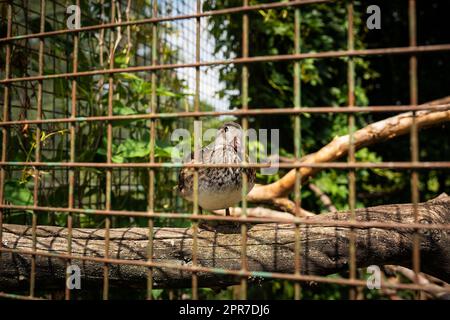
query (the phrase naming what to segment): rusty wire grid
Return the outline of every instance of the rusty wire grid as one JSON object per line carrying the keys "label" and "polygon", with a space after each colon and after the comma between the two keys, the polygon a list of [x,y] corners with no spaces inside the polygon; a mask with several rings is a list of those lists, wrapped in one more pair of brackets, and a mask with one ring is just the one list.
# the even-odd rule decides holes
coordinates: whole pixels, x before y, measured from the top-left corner
{"label": "rusty wire grid", "polygon": [[[65,9],[65,3],[55,0],[40,0],[39,5],[28,6],[28,1],[8,1],[6,5],[6,31],[0,42],[5,49],[5,65],[0,82],[3,98],[0,124],[2,135],[0,167],[0,253],[31,255],[29,295],[0,292],[0,298],[37,299],[35,279],[37,256],[65,259],[67,267],[73,259],[103,263],[103,299],[109,299],[109,269],[116,264],[147,267],[147,298],[152,299],[154,267],[192,272],[192,299],[198,299],[198,272],[240,276],[239,298],[247,299],[248,277],[289,280],[294,282],[295,300],[302,297],[301,282],[310,281],[350,286],[350,298],[356,298],[358,287],[366,286],[366,282],[357,275],[355,234],[350,232],[349,277],[340,279],[302,274],[301,266],[300,225],[319,225],[356,228],[369,228],[429,230],[450,230],[450,225],[424,225],[419,223],[417,208],[419,201],[419,169],[450,168],[450,161],[420,162],[419,156],[418,128],[414,115],[421,110],[447,110],[449,105],[420,105],[417,84],[417,55],[450,51],[450,44],[416,45],[416,1],[408,0],[409,45],[405,47],[354,49],[354,7],[350,1],[347,5],[347,49],[322,52],[302,52],[301,13],[303,5],[334,2],[327,0],[300,0],[252,4],[244,0],[241,6],[206,12],[202,12],[202,0],[196,0],[189,13],[173,9],[161,11],[170,1],[154,1],[134,20],[128,19],[127,12],[141,12],[131,1],[99,1],[103,19],[96,22],[87,13],[80,29],[68,29],[57,13]],[[245,131],[249,128],[249,117],[265,117],[275,114],[294,118],[294,162],[278,164],[280,168],[295,169],[295,214],[289,219],[253,217],[247,215],[248,176],[243,173],[242,212],[241,216],[224,216],[200,214],[198,202],[198,169],[206,167],[244,167],[265,168],[267,164],[246,163],[209,165],[201,163],[181,164],[156,160],[157,121],[167,119],[185,121],[224,116],[238,116]],[[356,221],[356,171],[363,168],[385,168],[410,171],[411,191],[415,220],[412,224],[372,221]],[[356,162],[353,134],[355,133],[355,113],[399,112],[412,111],[414,116],[410,133],[411,150],[410,161],[398,162]],[[353,57],[402,55],[409,60],[410,88],[410,105],[357,106],[355,102],[355,67]],[[352,217],[349,221],[310,221],[300,215],[302,180],[300,169],[305,168],[331,168],[347,170],[349,187],[348,205]],[[293,274],[253,271],[248,268],[247,253],[248,224],[270,222],[295,224],[295,270]],[[301,115],[306,114],[347,114],[350,145],[347,162],[301,163]],[[301,106],[301,62],[307,59],[326,59],[347,57],[347,106],[339,108],[332,106]],[[290,61],[294,69],[293,106],[249,109],[249,64]],[[254,56],[249,55],[250,13],[254,11],[287,8],[294,17],[294,52],[274,55]],[[234,270],[205,267],[198,263],[198,242],[199,224],[201,220],[239,222],[241,269]],[[225,65],[241,66],[241,104],[239,109],[201,110],[202,68]],[[155,220],[162,218],[192,221],[193,240],[192,265],[177,265],[155,261],[153,248]],[[242,15],[242,56],[229,59],[204,60],[202,44],[203,21],[210,16]],[[172,171],[182,167],[195,168],[193,212],[177,212],[174,202],[167,204],[167,210],[158,210],[156,176],[162,171]],[[127,260],[110,257],[110,229],[115,227],[118,218],[145,219],[148,230],[147,260]],[[114,101],[116,74],[141,74],[151,85],[148,108],[143,113],[116,114]],[[149,162],[116,163],[113,158],[113,141],[125,141],[129,136],[127,129],[113,130],[117,121],[144,121],[149,134],[150,148]],[[104,251],[101,257],[80,256],[72,252],[72,229],[81,220],[92,216],[100,217],[105,231]],[[155,92],[162,71],[168,78],[186,68],[194,86],[193,96],[187,96],[193,107],[175,108],[169,112],[158,112],[159,103],[170,103],[170,97],[162,98]],[[168,41],[163,32],[172,22],[193,20],[193,35],[184,41],[193,44],[193,61],[161,60],[158,51],[159,42]],[[47,214],[51,225],[56,216],[64,220],[68,231],[68,245],[66,254],[36,251],[36,231],[39,215]],[[32,250],[22,250],[5,247],[2,242],[3,217],[12,212],[30,212],[31,216],[22,222],[31,226],[33,243]],[[135,31],[139,26],[151,33],[151,43],[141,43],[131,63],[125,66],[115,66],[117,28]],[[106,134],[105,162],[84,159],[77,152],[80,147],[77,143],[79,130],[91,130],[92,126],[105,126]],[[11,161],[8,152],[11,131],[28,129],[27,134],[41,137],[44,132],[62,132],[46,140],[36,139],[33,161]],[[32,205],[7,204],[4,195],[7,175],[18,176],[28,170],[34,181]],[[113,188],[117,194],[139,191],[145,178],[148,197],[143,199],[142,210],[129,210],[118,205],[112,199]],[[16,67],[11,58],[12,50],[20,47],[28,54],[37,56],[38,65],[13,76],[11,68]],[[79,97],[78,84],[86,79],[99,83],[98,110]],[[98,64],[93,69],[79,70],[80,60],[93,53],[87,44],[89,36],[100,49]],[[38,29],[16,23],[13,12],[40,17]],[[66,198],[66,206],[55,206],[53,199],[43,199],[42,194],[59,187]],[[420,271],[420,239],[417,232],[413,244],[412,267],[417,276]],[[71,45],[67,55],[45,45],[48,38],[60,39]],[[396,289],[424,290],[417,277],[414,284],[383,284]],[[88,197],[78,197],[81,192],[79,184],[85,178]],[[22,92],[33,97],[25,105],[18,102]],[[65,146],[61,160],[57,161],[58,144]],[[60,83],[65,83],[62,97],[55,93]],[[62,65],[65,72],[55,74],[56,67]],[[71,299],[71,291],[66,287],[64,297]],[[122,19],[118,22],[116,9],[122,11]],[[46,30],[47,21],[52,21],[52,31]],[[104,17],[106,5],[111,17]]]}

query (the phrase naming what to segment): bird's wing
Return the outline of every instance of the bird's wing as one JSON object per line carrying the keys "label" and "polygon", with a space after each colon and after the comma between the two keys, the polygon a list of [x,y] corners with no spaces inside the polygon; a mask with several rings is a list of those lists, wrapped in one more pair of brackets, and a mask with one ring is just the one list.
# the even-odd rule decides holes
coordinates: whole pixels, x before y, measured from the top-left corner
{"label": "bird's wing", "polygon": [[[193,180],[194,170],[191,168],[182,168],[179,173],[178,180],[178,192],[183,196],[188,196],[192,193],[193,187]],[[190,163],[194,162],[193,161],[192,159],[189,163]]]}
{"label": "bird's wing", "polygon": [[[179,171],[178,180],[178,184],[177,191],[183,196],[189,196],[192,191],[193,187],[193,172],[192,168],[188,168],[184,167]],[[186,164],[187,163],[193,163],[193,153],[188,153],[184,158],[182,162],[182,163]]]}
{"label": "bird's wing", "polygon": [[[195,170],[192,168],[187,168],[185,167],[180,170],[178,178],[178,192],[184,197],[192,195],[193,191],[194,175]],[[225,151],[217,148],[223,148],[217,145],[213,142],[201,149],[201,152],[199,162],[208,164],[209,163],[223,163],[224,159],[223,155]],[[184,163],[194,163],[194,153],[189,154],[191,155],[185,158]],[[200,177],[205,172],[206,168],[199,168],[198,171]],[[229,145],[224,147],[229,148]]]}
{"label": "bird's wing", "polygon": [[[178,192],[183,196],[190,196],[193,191],[193,186],[194,174],[195,170],[192,168],[187,168],[185,167],[180,170],[178,178]],[[214,143],[211,144],[201,149],[200,160],[199,162],[204,163],[209,163],[209,159],[210,159],[214,149]],[[194,154],[192,151],[189,156],[188,154],[184,159],[183,163],[194,163]],[[203,170],[199,169],[199,172]]]}
{"label": "bird's wing", "polygon": [[213,140],[213,142],[206,146],[201,150],[201,157],[200,161],[203,163],[210,163],[211,161],[211,159],[215,151],[215,143]]}

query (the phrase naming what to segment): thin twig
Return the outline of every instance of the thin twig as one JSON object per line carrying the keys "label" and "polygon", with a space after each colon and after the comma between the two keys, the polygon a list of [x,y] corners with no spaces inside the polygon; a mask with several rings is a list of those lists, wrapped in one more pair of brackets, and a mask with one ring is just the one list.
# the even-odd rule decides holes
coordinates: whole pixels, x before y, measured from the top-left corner
{"label": "thin twig", "polygon": [[337,210],[335,206],[333,204],[330,198],[316,185],[312,183],[308,183],[310,184],[308,185],[311,191],[313,191],[316,196],[319,197],[320,200],[327,210],[329,212],[337,212]]}

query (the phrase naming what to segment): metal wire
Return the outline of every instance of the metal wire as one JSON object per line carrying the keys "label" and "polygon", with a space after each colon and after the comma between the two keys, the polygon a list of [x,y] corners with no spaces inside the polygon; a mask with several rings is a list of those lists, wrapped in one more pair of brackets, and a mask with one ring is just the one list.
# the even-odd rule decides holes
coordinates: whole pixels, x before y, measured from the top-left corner
{"label": "metal wire", "polygon": [[[150,167],[149,174],[149,187],[148,206],[148,210],[150,213],[154,213],[155,206],[154,202],[155,194],[155,171]],[[157,64],[157,55],[158,27],[157,23],[153,23],[152,26],[151,60],[153,65]],[[151,82],[152,86],[150,106],[151,114],[155,114],[157,106],[156,95],[156,85],[157,77],[155,72],[152,72],[151,77]],[[149,232],[148,253],[148,261],[152,263],[153,255],[154,227],[154,219],[150,218],[148,221]],[[152,164],[155,160],[154,150],[156,135],[156,126],[155,121],[153,118],[150,123],[150,161]],[[149,300],[153,299],[152,289],[153,291],[153,268],[149,267],[147,275],[147,299]],[[156,0],[152,1],[152,13],[153,17],[156,17],[158,13],[158,4]]]}
{"label": "metal wire", "polygon": [[[248,90],[249,82],[248,84],[249,73],[247,64],[243,64],[241,73],[242,81],[241,91],[242,101],[242,110],[248,110],[249,93]],[[245,10],[242,19],[242,56],[244,59],[249,57],[249,17]],[[248,270],[247,249],[247,226],[245,223],[241,225],[241,272],[244,273]],[[242,207],[241,216],[246,217],[247,215],[247,203],[246,199],[248,188],[248,177],[245,171],[242,174]],[[243,276],[240,282],[240,299],[243,300],[247,299],[247,292],[248,288],[247,277]],[[241,120],[243,132],[247,132],[248,128],[248,120],[245,115]],[[245,137],[242,142],[242,146],[243,150],[247,150],[247,140]],[[249,6],[248,0],[243,0],[242,8],[245,8]],[[246,165],[246,160],[244,155],[242,163]]]}
{"label": "metal wire", "polygon": [[[35,207],[38,205],[39,192],[40,178],[39,169],[35,167],[34,174],[33,203]],[[31,260],[30,283],[30,297],[33,297],[35,293],[35,285],[36,263],[36,256],[32,254]],[[43,85],[42,80],[38,81],[37,104],[37,121],[42,117],[42,113]],[[41,157],[41,128],[38,124],[36,128],[35,149],[35,161],[40,161]],[[39,39],[39,55],[38,59],[39,69],[38,74],[43,75],[44,53],[44,39]],[[32,216],[32,248],[33,252],[36,252],[36,237],[37,215],[35,211],[33,211]],[[46,5],[45,0],[40,0],[40,32],[44,32],[45,26],[45,7]]]}
{"label": "metal wire", "polygon": [[[2,119],[6,122],[9,118],[9,110],[10,88],[8,84],[4,86],[4,91],[3,110]],[[2,147],[1,158],[2,162],[6,161],[7,159],[8,135],[8,131],[6,127],[2,127]],[[11,44],[7,42],[6,46],[5,65],[5,79],[9,79],[10,75],[11,51]],[[5,175],[6,171],[4,167],[0,165],[0,204],[4,204],[4,187]],[[11,3],[7,3],[7,36],[10,37],[12,32],[12,7]],[[0,250],[3,246],[3,222],[4,208],[0,208]],[[0,253],[0,263],[3,256]]]}
{"label": "metal wire", "polygon": [[311,53],[291,54],[280,55],[258,56],[243,58],[194,63],[167,64],[152,66],[141,66],[121,68],[111,68],[104,70],[100,70],[84,71],[76,73],[68,73],[52,74],[40,76],[20,77],[0,80],[0,84],[38,80],[67,78],[76,76],[79,77],[130,72],[137,72],[172,69],[183,68],[190,68],[223,65],[238,65],[251,63],[272,62],[290,61],[310,59],[333,58],[361,56],[387,55],[404,54],[420,54],[433,52],[450,51],[450,45],[445,45],[430,45],[407,47],[372,49],[345,51],[346,50]]}
{"label": "metal wire", "polygon": [[[112,176],[112,168],[107,168],[106,173],[106,211],[111,210]],[[114,85],[114,75],[109,73],[108,96],[108,106],[107,108],[108,116],[113,116]],[[113,126],[110,120],[107,124],[107,149],[106,154],[107,158],[106,161],[108,164],[112,163],[112,150]],[[109,216],[105,216],[105,236],[104,251],[105,258],[109,258],[110,240],[110,229],[111,221]],[[114,31],[110,29],[109,46],[109,68],[110,70],[114,68],[115,56],[115,47],[114,49],[115,36]],[[109,266],[106,262],[104,265],[103,296],[103,300],[108,300],[109,296]],[[111,23],[115,21],[116,0],[111,0]]]}
{"label": "metal wire", "polygon": [[[299,61],[294,62],[294,108],[297,110],[301,108],[301,66]],[[301,156],[301,121],[300,114],[295,116],[294,123],[294,154],[296,162],[300,162]],[[300,254],[301,250],[300,225],[296,223],[295,234],[295,243],[294,252],[295,258],[295,274],[300,276],[301,268],[301,259]],[[301,20],[300,9],[296,8],[294,14],[294,38],[295,53],[298,54],[301,52],[301,39],[300,34]],[[294,197],[295,203],[295,209],[296,217],[300,217],[301,199],[301,175],[300,168],[296,168],[295,183],[295,193]],[[298,301],[301,297],[301,289],[300,282],[296,282],[294,285],[294,298]]]}
{"label": "metal wire", "polygon": [[[198,230],[199,226],[196,218],[192,224],[193,235],[192,254],[192,265],[197,267],[198,259]],[[200,49],[201,45],[201,21],[199,17],[196,18],[195,41],[195,59],[198,64],[201,60],[201,53]],[[194,112],[200,112],[200,67],[195,67],[195,85],[194,108]],[[198,218],[199,214],[198,191],[199,193],[199,173],[197,167],[194,172],[194,200],[193,217]],[[200,162],[200,153],[201,146],[200,142],[201,138],[201,133],[194,129],[194,156],[195,162]],[[196,272],[192,272],[192,300],[198,300],[198,277]],[[201,11],[201,0],[196,0],[196,11],[198,15]]]}
{"label": "metal wire", "polygon": [[[352,57],[349,56],[347,66],[348,107],[350,108],[355,105],[355,72],[354,61]],[[356,176],[354,168],[353,168],[348,171],[349,208],[351,213],[350,217],[351,221],[355,221],[356,217],[355,211],[356,203]],[[350,279],[356,279],[356,236],[354,230],[350,228],[349,239],[349,275]],[[354,50],[354,10],[353,3],[349,3],[347,7],[347,50]],[[349,148],[347,160],[349,164],[355,163],[355,146],[354,142],[355,120],[354,113],[348,115]],[[351,287],[349,294],[349,298],[355,300],[357,294],[355,288]]]}
{"label": "metal wire", "polygon": [[345,108],[329,107],[328,106],[320,107],[280,108],[267,108],[242,110],[222,111],[211,111],[160,113],[155,114],[151,113],[147,114],[120,115],[106,116],[96,116],[69,118],[47,119],[36,120],[32,119],[5,121],[0,121],[0,126],[4,127],[13,126],[18,126],[28,124],[43,124],[81,122],[95,122],[133,120],[145,120],[192,117],[207,117],[230,116],[241,117],[246,116],[262,116],[276,114],[294,115],[314,113],[320,114],[325,113],[343,113],[347,114],[356,113],[382,113],[391,112],[395,113],[409,111],[445,111],[450,108],[450,104],[440,104],[438,105],[409,105],[405,106],[401,105],[393,106],[369,106],[353,107],[349,106]]}
{"label": "metal wire", "polygon": [[[400,229],[450,230],[450,226],[443,224],[436,224],[404,223],[397,223],[391,222],[387,223],[372,221],[342,221],[330,220],[312,221],[306,218],[299,218],[294,216],[290,219],[284,218],[274,218],[258,217],[242,216],[234,217],[236,216],[223,217],[215,215],[206,215],[201,215],[201,220],[216,221],[232,221],[246,223],[288,223],[310,225],[316,225],[340,227],[357,227],[358,229],[373,228]],[[112,210],[88,209],[71,209],[64,207],[40,207],[2,204],[1,208],[15,209],[20,210],[28,210],[62,212],[70,212],[82,214],[95,215],[128,216],[126,217],[154,217],[175,219],[192,220],[200,219],[200,217],[195,217],[186,213],[164,212],[156,212],[152,213],[144,211]]]}
{"label": "metal wire", "polygon": [[[69,168],[69,184],[68,207],[73,209],[74,205],[75,181],[75,172],[74,168]],[[75,163],[76,137],[76,123],[72,122],[71,121],[69,131],[70,129],[70,161]],[[71,118],[76,118],[77,114],[77,78],[72,78],[71,105]],[[78,61],[79,39],[79,34],[74,32],[73,37],[73,72],[77,73],[78,69]],[[68,244],[67,251],[69,255],[72,253],[72,236],[73,219],[71,211],[67,216]],[[65,296],[65,300],[70,300],[71,296],[71,291],[66,285]],[[71,263],[69,259],[66,263],[66,271]],[[79,0],[77,0],[76,5],[79,6],[80,4]],[[70,275],[66,274],[66,282],[69,276]]]}
{"label": "metal wire", "polygon": [[[410,105],[417,104],[418,100],[417,73],[417,58],[415,55],[411,55],[409,60],[410,92]],[[419,161],[419,150],[418,131],[416,119],[416,112],[413,111],[411,130],[410,134],[411,152],[411,162],[415,163]],[[418,171],[413,169],[411,172],[411,200],[413,205],[414,221],[417,222],[419,218],[418,213],[419,191],[418,187],[419,181]],[[412,46],[416,45],[416,0],[409,0],[408,6],[409,34],[409,45]],[[413,239],[413,252],[412,256],[413,264],[413,270],[415,273],[415,283],[419,283],[420,261],[420,235],[416,232]],[[418,292],[419,298],[420,296],[420,292]]]}

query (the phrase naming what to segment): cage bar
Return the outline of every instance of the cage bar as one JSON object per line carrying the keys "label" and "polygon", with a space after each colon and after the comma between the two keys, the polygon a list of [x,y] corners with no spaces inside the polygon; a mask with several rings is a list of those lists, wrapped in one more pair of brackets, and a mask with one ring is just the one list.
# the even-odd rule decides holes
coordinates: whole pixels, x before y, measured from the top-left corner
{"label": "cage bar", "polygon": [[[149,213],[154,213],[155,183],[155,172],[151,167],[149,170],[149,186],[148,207]],[[157,55],[158,27],[156,23],[152,23],[152,28],[151,61],[153,65],[157,64]],[[157,77],[155,72],[152,72],[151,77],[151,82],[152,86],[151,91],[151,100],[150,104],[151,114],[155,114],[157,110],[156,91],[156,85]],[[156,134],[156,127],[155,120],[151,118],[150,123],[150,161],[152,164],[155,160],[154,150]],[[152,262],[153,257],[154,223],[154,219],[150,218],[148,221],[149,232],[148,255],[148,261]],[[149,267],[147,275],[147,299],[152,300],[153,296],[152,292],[153,288],[153,268]],[[158,13],[158,5],[157,0],[152,0],[152,14],[155,18]]]}
{"label": "cage bar", "polygon": [[[348,107],[353,107],[355,104],[355,78],[354,61],[350,56],[347,63],[347,80],[348,92],[347,97],[348,103]],[[354,169],[349,169],[348,174],[349,198],[349,206],[351,213],[351,219],[353,222],[356,218],[355,212],[356,202],[356,177]],[[354,10],[353,3],[351,2],[347,4],[347,49],[350,51],[354,50]],[[349,275],[350,279],[356,279],[356,236],[352,229],[350,230],[349,259]],[[355,129],[355,118],[352,112],[348,117],[349,147],[348,155],[347,159],[348,163],[355,163],[355,158],[354,133]],[[357,293],[354,287],[351,287],[349,294],[349,298],[353,300],[356,299]]]}
{"label": "cage bar", "polygon": [[[417,66],[417,58],[413,53],[409,59],[410,92],[410,105],[418,104]],[[416,23],[416,0],[409,0],[408,5],[409,46],[417,46]],[[415,163],[419,161],[419,147],[418,132],[416,120],[416,112],[413,111],[412,123],[410,135],[411,151],[411,162]],[[418,223],[418,212],[417,205],[419,201],[419,191],[418,187],[419,181],[419,176],[417,171],[413,169],[411,172],[411,200],[413,205],[414,217],[414,221]],[[413,270],[415,274],[414,282],[419,283],[420,262],[420,235],[416,232],[413,239],[413,252],[412,256],[413,264]],[[421,297],[421,291],[418,292],[418,297]]]}
{"label": "cage bar", "polygon": [[[74,168],[69,168],[69,184],[68,207],[73,209],[74,205],[75,181],[75,172]],[[76,160],[75,156],[76,136],[76,123],[71,122],[69,127],[70,133],[70,162],[75,162]],[[71,118],[76,118],[77,114],[77,78],[72,78],[71,105]],[[73,33],[73,71],[75,74],[78,70],[78,57],[79,35],[78,33]],[[72,214],[70,211],[67,216],[68,240],[68,246],[67,251],[69,255],[72,253],[72,235],[73,219]],[[70,289],[66,285],[65,296],[66,300],[70,300],[71,293]],[[66,271],[72,261],[68,260],[66,266]],[[79,0],[77,0],[76,5],[80,6]],[[70,275],[66,274],[66,282],[69,276]]]}
{"label": "cage bar", "polygon": [[[242,17],[242,55],[243,59],[248,58],[249,54],[249,17],[247,13],[244,13]],[[247,233],[248,229],[246,224],[244,222],[241,226],[241,272],[245,273],[248,269],[247,252]],[[248,108],[249,95],[248,90],[248,80],[249,76],[248,71],[248,66],[243,63],[241,76],[242,78],[242,110],[247,110]],[[242,207],[241,216],[246,217],[247,213],[246,211],[247,205],[246,197],[248,192],[248,178],[247,174],[244,170],[242,173]],[[247,292],[248,288],[247,277],[243,276],[240,282],[240,299],[243,300],[247,299]],[[248,118],[244,115],[241,120],[243,133],[246,134],[248,131]],[[245,153],[247,152],[247,139],[245,134],[242,143],[242,150],[244,150],[244,154],[242,164],[245,165],[246,163]],[[248,0],[243,0],[243,4],[242,8],[246,8],[249,4]]]}
{"label": "cage bar", "polygon": [[[197,219],[192,222],[193,239],[192,250],[192,264],[195,268],[198,262],[198,234],[199,224]],[[195,60],[197,64],[201,61],[201,22],[200,17],[196,17],[195,40]],[[200,112],[200,67],[195,67],[195,84],[194,107],[194,112]],[[194,198],[193,217],[198,218],[199,214],[198,194],[199,178],[199,174],[198,169],[194,169]],[[201,139],[201,133],[194,129],[194,154],[195,162],[200,162],[200,151],[201,145],[198,143]],[[193,272],[192,275],[192,300],[198,300],[198,280],[197,273]],[[196,11],[198,15],[201,11],[201,0],[196,0]],[[194,119],[198,122],[198,117]]]}
{"label": "cage bar", "polygon": [[[9,118],[9,103],[10,85],[6,84],[4,87],[4,95],[2,115],[2,121],[7,121]],[[2,146],[1,159],[4,163],[7,159],[8,135],[8,131],[6,127],[2,127]],[[5,201],[4,196],[4,187],[6,178],[5,177],[6,170],[4,166],[0,165],[0,204],[3,205]],[[11,49],[11,44],[7,42],[6,46],[5,65],[5,79],[9,79],[10,75]],[[7,7],[7,30],[6,32],[7,36],[11,36],[12,30],[12,4],[8,2]],[[0,250],[3,249],[3,221],[4,209],[2,206],[0,209]],[[0,262],[3,256],[0,253]]]}
{"label": "cage bar", "polygon": [[177,118],[227,116],[243,117],[244,116],[260,116],[276,114],[296,115],[307,113],[314,113],[318,114],[325,113],[344,113],[348,114],[355,113],[396,113],[408,111],[444,111],[450,109],[450,104],[439,104],[437,105],[407,105],[389,106],[385,105],[381,106],[369,106],[338,108],[326,106],[322,107],[278,108],[250,109],[246,110],[218,111],[179,112],[169,113],[157,113],[126,115],[98,116],[67,118],[43,119],[38,120],[34,119],[5,121],[0,121],[0,126],[4,127],[31,124],[35,125],[40,124],[66,123],[77,122],[83,122],[112,121],[155,119]]}
{"label": "cage bar", "polygon": [[144,66],[120,68],[111,68],[104,70],[100,70],[84,71],[76,73],[66,73],[52,74],[39,76],[21,77],[5,79],[0,80],[0,84],[11,83],[15,82],[65,78],[77,76],[89,76],[130,72],[138,72],[158,70],[163,70],[181,68],[190,68],[223,65],[238,65],[251,63],[268,62],[288,61],[309,59],[334,58],[344,57],[384,55],[409,54],[420,54],[432,52],[449,51],[450,45],[445,44],[443,45],[429,45],[391,48],[371,49],[365,49],[348,51],[344,50],[312,53],[290,54],[281,55],[259,56],[205,62],[195,63],[190,63],[168,64],[152,66]]}
{"label": "cage bar", "polygon": [[[301,69],[300,61],[296,61],[294,64],[294,108],[297,110],[301,108]],[[294,148],[295,162],[299,164],[301,157],[301,119],[300,114],[296,114],[294,120]],[[299,8],[295,8],[294,15],[294,40],[295,54],[299,54],[301,51],[301,14]],[[297,217],[300,217],[301,199],[301,173],[299,168],[296,168],[294,199],[295,199],[295,212]],[[299,275],[301,270],[300,249],[301,251],[300,236],[300,226],[296,223],[295,236],[295,274]],[[294,287],[294,297],[297,301],[301,299],[301,286],[299,282],[295,282]]]}
{"label": "cage bar", "polygon": [[[114,85],[114,75],[109,73],[108,84],[108,103],[107,110],[108,116],[113,116]],[[106,211],[111,210],[111,204],[112,174],[112,168],[106,168]],[[107,124],[107,149],[106,154],[107,158],[106,163],[112,163],[112,152],[113,126],[110,120]],[[110,240],[110,227],[111,223],[110,216],[105,216],[105,238],[104,251],[105,258],[109,258]],[[114,69],[115,52],[114,48],[115,36],[114,31],[110,29],[109,40],[109,69]],[[103,300],[108,300],[109,296],[109,265],[105,262],[103,273],[104,280],[103,285]],[[111,22],[113,23],[115,19],[116,2],[115,0],[111,0]]]}

